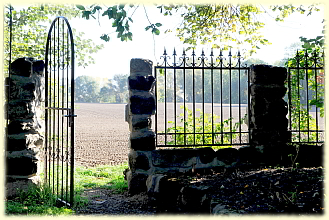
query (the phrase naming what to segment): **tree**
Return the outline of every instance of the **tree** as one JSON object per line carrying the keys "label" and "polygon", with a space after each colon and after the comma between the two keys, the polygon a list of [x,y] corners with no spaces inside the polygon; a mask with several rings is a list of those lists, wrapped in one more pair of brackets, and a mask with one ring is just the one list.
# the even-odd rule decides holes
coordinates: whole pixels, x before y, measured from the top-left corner
{"label": "tree", "polygon": [[76,78],[75,83],[75,98],[76,102],[89,103],[99,103],[99,85],[96,80],[89,76],[80,76]]}
{"label": "tree", "polygon": [[[180,14],[183,20],[181,26],[176,29],[176,36],[180,38],[183,42],[188,45],[188,49],[197,47],[195,45],[211,43],[213,48],[219,48],[223,50],[227,50],[233,47],[231,42],[235,43],[237,48],[242,44],[250,46],[244,54],[246,56],[256,52],[260,45],[267,45],[271,43],[258,31],[266,25],[259,21],[257,15],[266,12],[263,7],[249,4],[216,4],[194,5],[185,5],[161,5],[157,6],[158,10],[165,16],[169,16],[176,13]],[[132,18],[134,13],[141,5],[127,5],[123,4],[110,6],[111,7],[103,6],[104,10],[101,6],[94,4],[88,7],[80,5],[76,5],[81,12],[83,18],[88,19],[91,17],[95,19],[94,13],[98,13],[98,15],[102,12],[102,16],[107,16],[112,22],[112,26],[117,34],[117,38],[121,39],[121,41],[125,41],[132,40],[133,33],[130,31],[130,27],[133,22]],[[271,6],[272,11],[279,13],[275,19],[277,21],[282,21],[291,14],[297,12],[303,14],[307,11],[309,16],[314,11],[318,11],[317,4],[312,4],[306,8],[302,5],[298,7],[291,4],[287,5],[279,5]],[[161,23],[152,23],[149,19],[149,24],[145,29],[146,31],[151,30],[153,35],[159,35],[160,31]],[[102,40],[109,41],[110,37],[108,33],[101,35]],[[144,6],[143,7],[147,17],[147,12]],[[172,32],[173,28],[165,31]]]}
{"label": "tree", "polygon": [[116,97],[115,98],[117,103],[122,103],[127,102],[128,98],[128,74],[117,74],[113,76],[113,80],[115,84],[113,84],[113,86],[115,90]]}
{"label": "tree", "polygon": [[100,102],[109,103],[115,102],[116,87],[117,86],[113,85],[112,79],[108,79],[107,85],[103,86],[101,89],[99,94],[100,98]]}
{"label": "tree", "polygon": [[[35,5],[20,9],[21,10],[16,10],[10,5],[5,7],[6,12],[5,23],[7,27],[4,30],[4,48],[5,60],[4,64],[6,73],[8,68],[10,48],[9,42],[10,38],[10,32],[9,28],[10,24],[10,15],[12,18],[12,38],[11,59],[12,61],[20,57],[32,57],[36,59],[44,60],[46,42],[49,25],[54,17],[60,15],[67,17],[68,19],[77,18],[79,15],[79,11],[74,5],[44,4],[39,5]],[[91,39],[84,39],[83,37],[84,33],[78,32],[73,28],[77,65],[85,67],[95,62],[91,55],[103,48],[103,45],[97,45],[93,43]],[[12,15],[10,14],[10,10],[12,10]]]}

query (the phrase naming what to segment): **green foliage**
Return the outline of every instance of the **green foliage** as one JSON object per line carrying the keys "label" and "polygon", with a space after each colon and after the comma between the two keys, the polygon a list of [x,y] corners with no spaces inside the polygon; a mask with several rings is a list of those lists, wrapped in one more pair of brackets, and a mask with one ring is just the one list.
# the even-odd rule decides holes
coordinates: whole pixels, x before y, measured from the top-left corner
{"label": "green foliage", "polygon": [[[110,21],[111,19],[112,23],[112,27],[115,28],[115,32],[117,33],[117,38],[118,38],[122,41],[128,41],[128,40],[132,41],[132,37],[133,35],[130,31],[130,26],[133,21],[131,17],[133,15],[129,16],[128,17],[128,12],[124,4],[116,5],[110,6],[112,7],[106,7],[103,11],[103,8],[98,5],[92,5],[88,7],[87,7],[80,5],[76,5],[76,6],[80,11],[82,15],[82,18],[84,18],[89,21],[90,17],[91,17],[95,19],[97,18],[93,15],[97,13],[98,13],[98,19],[100,14],[101,10],[104,12],[100,15],[103,16],[107,16]],[[109,34],[108,33],[106,34],[102,34],[101,39],[107,42],[110,40]],[[132,8],[136,6],[134,6],[129,6],[129,8]],[[153,30],[152,28],[152,32],[153,34]]]}
{"label": "green foliage", "polygon": [[271,6],[272,11],[278,11],[280,12],[278,16],[274,19],[277,21],[279,21],[283,22],[285,18],[292,14],[293,13],[297,12],[301,14],[305,14],[305,12],[307,12],[307,16],[311,15],[314,12],[312,11],[317,11],[321,10],[316,6],[320,4],[314,4],[307,6],[307,9],[305,9],[305,6],[301,5],[298,7],[294,5],[290,4],[286,5],[275,5]]}
{"label": "green foliage", "polygon": [[[177,36],[186,44],[191,45],[186,49],[194,48],[200,44],[212,43],[212,48],[219,48],[222,50],[227,50],[232,47],[229,43],[234,42],[238,45],[244,44],[245,45],[249,45],[249,53],[250,55],[260,48],[258,45],[265,45],[269,44],[268,40],[264,38],[258,31],[264,27],[264,23],[260,22],[254,16],[263,12],[256,6],[249,4],[239,4],[235,5],[229,4],[220,4],[216,5],[210,4],[208,5],[184,5],[180,7],[182,11],[181,15],[183,19],[183,26],[176,29]],[[166,14],[172,14],[168,11],[178,10],[176,6],[161,6],[162,12]],[[220,41],[220,45],[216,44]]]}
{"label": "green foliage", "polygon": [[[5,60],[4,64],[5,68],[5,72],[7,72],[9,60],[9,41],[10,35],[9,31],[10,17],[9,8],[12,8],[12,55],[11,60],[13,61],[18,58],[23,57],[32,57],[36,59],[44,60],[47,35],[50,24],[56,16],[62,15],[70,19],[75,18],[79,15],[78,11],[73,5],[47,4],[40,4],[26,7],[16,11],[12,6],[5,6],[4,48]],[[103,45],[97,45],[92,42],[92,40],[83,38],[84,32],[78,32],[73,28],[75,44],[75,49],[77,57],[77,64],[84,67],[89,65],[95,63],[92,54],[97,52],[103,48]]]}
{"label": "green foliage", "polygon": [[[238,48],[241,44],[248,45],[248,49],[244,55],[247,56],[252,54],[263,45],[267,45],[271,43],[258,31],[266,25],[258,20],[257,15],[265,12],[258,6],[250,4],[206,4],[202,5],[192,4],[175,5],[172,4],[168,5],[156,5],[156,7],[163,16],[170,16],[176,13],[181,15],[183,22],[178,28],[172,27],[164,32],[171,32],[176,29],[176,35],[183,43],[188,45],[188,49],[194,48],[198,45],[211,43],[213,48],[219,48],[223,50],[227,50],[233,46],[229,42],[234,42]],[[139,7],[139,5],[115,5],[103,8],[98,5],[91,5],[89,8],[78,4],[76,7],[80,10],[82,17],[88,20],[91,17],[96,18],[93,14],[103,12],[101,16],[107,16],[112,22],[112,27],[116,28],[115,32],[118,33],[117,37],[123,41],[132,40],[132,34],[129,28],[132,22],[132,17],[134,13]],[[282,21],[291,14],[297,12],[302,14],[306,12],[310,15],[314,11],[318,11],[316,4],[312,4],[306,9],[302,6],[296,7],[290,4],[281,6],[272,6],[272,11],[281,11],[275,20]],[[146,10],[144,6],[145,13],[150,25],[145,27],[146,31],[151,30],[152,34],[159,35],[160,31],[161,23],[152,23],[148,18]],[[101,40],[110,41],[109,33],[101,35]]]}
{"label": "green foliage", "polygon": [[55,206],[56,202],[56,198],[51,194],[51,189],[46,186],[40,186],[30,185],[27,190],[18,189],[18,196],[12,199],[8,199],[6,202],[6,208],[5,213],[9,215],[19,214],[24,215],[71,215],[74,213],[71,209],[68,209],[64,207],[59,208]]}
{"label": "green foliage", "polygon": [[[320,56],[324,49],[323,36],[319,36],[314,39],[307,39],[301,36],[300,39],[303,43],[302,47],[306,49],[298,52],[295,57],[289,59],[286,63],[287,67],[294,68],[298,67],[301,68],[306,68],[306,70],[302,69],[290,69],[291,77],[291,87],[290,91],[291,97],[291,105],[292,107],[291,112],[292,130],[317,130],[319,129],[316,124],[316,120],[309,114],[308,109],[314,106],[320,109],[320,116],[324,118],[324,69],[315,70],[314,67],[324,67],[324,57]],[[314,132],[307,133],[303,132],[299,133],[294,132],[292,137],[293,141],[316,141],[316,133]],[[312,98],[307,98],[307,93]]]}
{"label": "green foliage", "polygon": [[[181,105],[180,108],[186,112],[186,118],[184,121],[184,113],[181,113],[178,117],[177,115],[178,122],[183,123],[183,125],[177,125],[177,123],[175,128],[174,120],[167,122],[174,125],[167,129],[167,133],[176,133],[176,135],[172,135],[172,140],[167,142],[167,144],[172,145],[185,145],[203,144],[207,145],[214,144],[231,144],[236,137],[238,137],[238,134],[230,133],[225,132],[235,132],[239,130],[239,125],[243,123],[247,115],[238,122],[234,124],[232,122],[233,118],[226,119],[219,123],[220,117],[214,114],[207,113],[203,113],[200,109],[196,109],[200,114],[199,118],[198,116],[193,117],[193,112],[186,106]],[[219,147],[213,146],[214,150]],[[192,133],[201,133],[194,135]],[[209,134],[202,134],[207,133]],[[219,133],[221,134],[214,134]]]}

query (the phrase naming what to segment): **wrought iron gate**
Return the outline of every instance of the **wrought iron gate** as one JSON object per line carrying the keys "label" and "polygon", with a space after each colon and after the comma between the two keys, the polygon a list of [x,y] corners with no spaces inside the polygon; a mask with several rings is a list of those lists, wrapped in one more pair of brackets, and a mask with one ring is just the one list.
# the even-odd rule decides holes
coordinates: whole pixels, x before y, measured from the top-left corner
{"label": "wrought iron gate", "polygon": [[49,30],[46,44],[45,65],[45,154],[44,173],[45,181],[52,190],[52,193],[57,196],[57,200],[68,206],[72,206],[74,201],[74,117],[77,117],[74,113],[74,47],[73,34],[69,22],[65,17],[59,16],[54,19]]}

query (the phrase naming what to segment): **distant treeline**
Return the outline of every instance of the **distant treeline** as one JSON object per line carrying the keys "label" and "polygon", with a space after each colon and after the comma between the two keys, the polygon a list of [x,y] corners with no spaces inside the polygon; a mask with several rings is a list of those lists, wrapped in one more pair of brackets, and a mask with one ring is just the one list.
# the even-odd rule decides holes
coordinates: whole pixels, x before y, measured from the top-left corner
{"label": "distant treeline", "polygon": [[128,96],[128,89],[127,82],[128,74],[117,74],[111,79],[101,79],[89,76],[80,76],[75,79],[75,101],[83,103],[126,103]]}

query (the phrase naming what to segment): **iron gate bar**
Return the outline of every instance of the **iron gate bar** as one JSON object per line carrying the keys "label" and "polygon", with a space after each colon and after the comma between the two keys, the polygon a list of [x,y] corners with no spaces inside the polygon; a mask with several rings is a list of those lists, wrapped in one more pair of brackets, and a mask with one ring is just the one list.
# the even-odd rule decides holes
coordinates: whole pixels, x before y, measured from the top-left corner
{"label": "iron gate bar", "polygon": [[[186,101],[186,81],[185,68],[183,70],[184,86],[184,133],[186,133],[186,113],[185,109]],[[186,57],[185,50],[183,50],[183,58],[184,68],[186,63]],[[186,135],[184,135],[184,145],[186,145]]]}
{"label": "iron gate bar", "polygon": [[[213,62],[213,49],[211,49],[211,55],[210,53],[211,61],[211,87],[212,101],[211,105],[212,111],[211,110],[212,114],[212,122],[211,120],[212,126],[212,133],[213,135],[214,131],[213,129],[214,129],[213,125],[214,126],[213,114],[214,108],[213,104],[214,102],[214,98],[213,83],[213,69],[214,71],[213,67],[214,69]],[[212,144],[214,144],[214,137],[212,134]]]}
{"label": "iron gate bar", "polygon": [[12,47],[12,12],[13,8],[10,4],[9,7],[9,17],[10,15],[9,22],[9,55],[8,72],[8,76],[9,80],[8,81],[8,85],[4,85],[8,87],[7,92],[7,103],[6,107],[7,113],[6,127],[7,129],[6,133],[7,137],[7,142],[8,140],[8,134],[9,116],[9,102],[10,98],[11,82],[11,71]]}
{"label": "iron gate bar", "polygon": [[[177,111],[176,110],[176,96],[177,98],[176,89],[176,69],[174,69],[174,113],[175,111],[174,115],[176,115]],[[174,66],[176,66],[176,52],[174,48],[174,54],[173,52],[174,60]],[[176,128],[175,131],[175,146],[176,144],[176,136],[177,138],[176,133]],[[175,116],[174,120],[175,128],[176,126],[176,118]]]}
{"label": "iron gate bar", "polygon": [[[45,134],[46,138],[45,147],[45,180],[50,187],[52,181],[52,192],[58,196],[58,200],[62,202],[66,205],[72,206],[74,202],[74,117],[77,117],[74,114],[74,43],[72,30],[67,19],[62,16],[58,16],[53,21],[49,29],[46,46],[45,63],[45,77],[46,81],[45,90],[45,113],[46,123]],[[66,169],[65,184],[64,182],[64,159],[65,161]],[[66,194],[64,199],[64,187],[66,183]],[[66,131],[65,129],[64,117],[67,117],[66,122]],[[65,87],[65,68],[66,72],[66,90]],[[66,146],[64,149],[64,139],[66,139]],[[57,165],[55,174],[55,160]],[[66,91],[66,101],[65,98],[65,89]],[[66,132],[66,138],[64,135],[65,130]],[[69,67],[71,71],[69,76]],[[58,81],[56,89],[56,80]],[[60,170],[59,166],[61,166],[61,176]],[[64,112],[68,112],[65,116]],[[68,194],[70,189],[70,197]],[[69,81],[71,85],[69,88]],[[68,174],[70,168],[70,175]],[[55,187],[55,181],[57,184]]]}
{"label": "iron gate bar", "polygon": [[[192,86],[193,91],[192,96],[193,94],[193,132],[194,136],[193,134],[194,146],[195,144],[195,70],[193,67],[192,72],[192,76],[193,88]],[[195,65],[195,53],[193,48],[192,55],[192,67],[196,66]]]}
{"label": "iron gate bar", "polygon": [[[308,70],[307,66],[308,68],[307,55],[307,49],[306,51],[305,61],[306,69],[305,73],[306,79],[306,92],[307,106],[306,104],[307,108],[307,112],[309,112],[309,108],[308,99],[309,98],[308,93],[308,75],[307,68]],[[309,116],[307,119],[307,126],[308,130],[310,130],[309,125]],[[309,132],[307,132],[308,141],[310,141],[310,139]]]}

